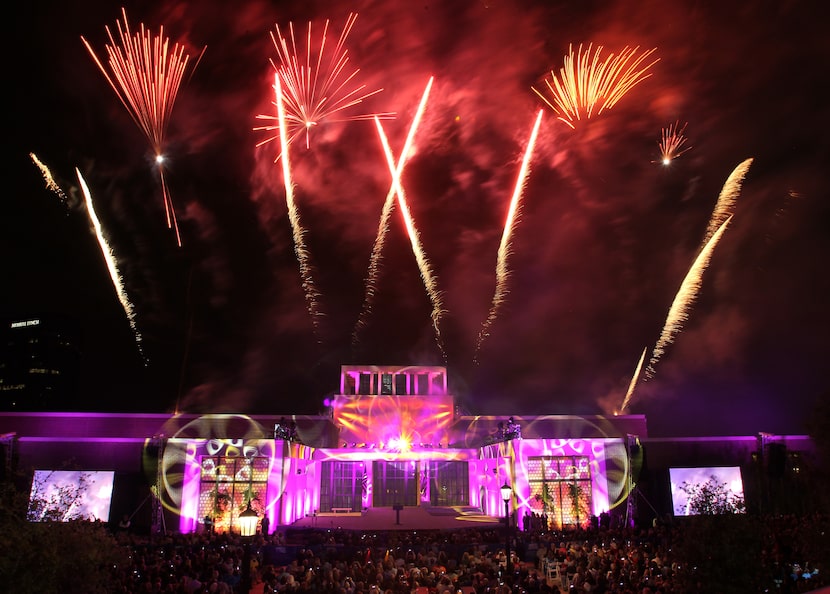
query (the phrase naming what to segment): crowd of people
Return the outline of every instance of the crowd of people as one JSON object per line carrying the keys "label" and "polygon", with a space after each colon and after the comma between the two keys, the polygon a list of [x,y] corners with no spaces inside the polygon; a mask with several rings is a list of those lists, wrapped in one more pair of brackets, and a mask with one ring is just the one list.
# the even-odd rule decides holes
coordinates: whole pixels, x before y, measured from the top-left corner
{"label": "crowd of people", "polygon": [[[610,528],[598,522],[583,530],[553,531],[542,528],[513,532],[508,565],[503,528],[412,531],[364,532],[315,528],[266,530],[247,542],[235,534],[196,533],[141,536],[122,529],[116,536],[130,551],[131,566],[117,568],[118,593],[235,594],[240,592],[271,593],[315,592],[337,594],[544,594],[582,592],[613,594],[666,594],[680,591],[675,580],[682,559],[676,558],[672,545],[677,527],[670,522],[657,522],[647,527],[619,526]],[[818,566],[810,564],[787,537],[797,520],[785,517],[774,528],[787,544],[786,550],[777,542],[769,544],[768,554],[780,556],[780,575],[770,575],[770,592],[806,592],[830,582]],[[718,592],[717,584],[700,591]]]}

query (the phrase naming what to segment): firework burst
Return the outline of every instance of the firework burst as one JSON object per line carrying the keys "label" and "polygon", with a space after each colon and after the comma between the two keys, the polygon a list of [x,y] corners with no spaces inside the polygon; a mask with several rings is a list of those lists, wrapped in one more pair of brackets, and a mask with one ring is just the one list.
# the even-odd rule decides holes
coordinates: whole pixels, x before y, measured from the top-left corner
{"label": "firework burst", "polygon": [[660,149],[660,162],[664,165],[669,165],[672,161],[692,148],[691,146],[683,147],[687,140],[685,135],[686,123],[681,128],[678,122],[662,129],[662,135],[661,140],[658,144]]}
{"label": "firework burst", "polygon": [[371,311],[374,298],[385,239],[389,229],[389,221],[395,205],[396,190],[399,185],[395,183],[401,177],[418,128],[423,115],[434,79],[431,77],[428,81],[409,129],[397,163],[392,171],[393,179],[384,202],[376,236],[370,258],[367,277],[365,284],[365,293],[362,309],[352,335],[352,344],[355,345],[359,342],[361,330],[365,327],[367,317]]}
{"label": "firework burst", "polygon": [[177,43],[171,45],[169,38],[164,36],[164,28],[160,27],[158,35],[151,33],[142,23],[134,34],[130,29],[125,9],[122,9],[123,22],[117,21],[117,40],[110,27],[105,27],[110,43],[106,45],[107,63],[102,61],[85,38],[81,37],[82,42],[129,114],[148,140],[154,152],[160,180],[168,228],[174,229],[179,247],[181,242],[177,219],[164,174],[163,157],[165,137],[173,107],[190,59],[184,47]]}
{"label": "firework burst", "polygon": [[533,87],[533,91],[558,115],[558,119],[573,129],[576,122],[601,114],[603,110],[610,109],[636,85],[652,75],[648,71],[660,58],[645,63],[656,50],[655,48],[643,52],[638,55],[639,47],[631,48],[627,46],[617,55],[611,54],[605,59],[601,59],[602,46],[598,46],[593,51],[590,43],[585,50],[581,44],[576,54],[571,45],[558,74],[552,71],[544,81],[548,94]]}
{"label": "firework burst", "polygon": [[522,161],[513,194],[510,203],[498,252],[496,271],[496,287],[489,313],[479,334],[474,360],[477,360],[477,354],[489,333],[489,329],[494,321],[507,293],[507,284],[510,273],[508,266],[508,258],[511,251],[511,240],[514,229],[520,214],[522,195],[530,169],[530,162],[541,122],[543,113],[540,109],[535,122]]}
{"label": "firework burst", "polygon": [[[360,69],[350,68],[348,51],[345,47],[346,40],[354,25],[357,15],[351,12],[337,42],[332,45],[328,41],[329,21],[325,22],[321,39],[315,55],[312,45],[312,23],[308,22],[305,47],[298,46],[293,24],[289,22],[288,37],[284,36],[278,25],[270,35],[277,53],[278,61],[270,60],[281,82],[286,113],[285,124],[289,130],[288,137],[290,142],[305,133],[306,149],[310,146],[310,130],[324,121],[342,121],[371,120],[377,117],[386,119],[393,117],[394,113],[369,113],[348,115],[346,111],[383,90],[367,90],[366,85],[356,83],[356,79]],[[256,118],[272,122],[253,129],[274,132],[280,125],[272,115],[262,114]],[[258,147],[278,139],[280,134],[276,133],[257,144]]]}

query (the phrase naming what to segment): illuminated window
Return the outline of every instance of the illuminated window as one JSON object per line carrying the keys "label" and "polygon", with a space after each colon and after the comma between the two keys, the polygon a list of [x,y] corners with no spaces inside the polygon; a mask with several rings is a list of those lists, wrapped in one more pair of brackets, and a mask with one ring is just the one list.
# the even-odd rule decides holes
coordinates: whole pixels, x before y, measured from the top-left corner
{"label": "illuminated window", "polygon": [[238,532],[238,514],[246,509],[248,502],[259,515],[263,514],[266,503],[268,472],[268,458],[260,457],[249,458],[239,457],[212,456],[203,458],[201,463],[199,508],[200,519],[209,516],[214,519],[214,529],[218,534],[231,531]]}
{"label": "illuminated window", "polygon": [[360,376],[358,395],[371,395],[371,373],[361,373]]}
{"label": "illuminated window", "polygon": [[392,382],[393,378],[392,374],[385,373],[381,375],[381,389],[380,393],[383,395],[393,395],[393,384]]}
{"label": "illuminated window", "polygon": [[395,374],[395,394],[400,395],[408,395],[407,384],[407,376],[404,374]]}
{"label": "illuminated window", "polygon": [[379,507],[389,507],[399,504],[409,506],[418,506],[418,490],[417,463],[413,461],[373,461],[373,484],[372,489],[373,505]]}
{"label": "illuminated window", "polygon": [[467,461],[429,461],[428,466],[429,493],[431,506],[464,506],[469,505],[469,469]]}
{"label": "illuminated window", "polygon": [[345,508],[355,511],[361,511],[363,494],[366,487],[366,480],[363,463],[347,461],[336,461],[329,460],[321,462],[320,502],[320,512],[330,512],[334,509]]}
{"label": "illuminated window", "polygon": [[592,504],[592,491],[589,461],[587,457],[575,456],[563,457],[530,457],[527,462],[528,480],[531,494],[529,503],[532,511],[537,514],[547,515],[549,527],[560,529],[568,527],[585,526],[590,519]]}
{"label": "illuminated window", "polygon": [[354,376],[350,373],[345,375],[344,390],[344,395],[355,395],[356,391],[356,381]]}

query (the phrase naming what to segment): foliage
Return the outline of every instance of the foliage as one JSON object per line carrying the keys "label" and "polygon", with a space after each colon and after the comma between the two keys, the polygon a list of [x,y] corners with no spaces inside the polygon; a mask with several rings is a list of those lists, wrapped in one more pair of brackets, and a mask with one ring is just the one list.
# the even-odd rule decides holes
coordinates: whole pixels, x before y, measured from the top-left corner
{"label": "foliage", "polygon": [[690,513],[698,515],[714,515],[744,513],[746,508],[743,496],[735,493],[730,490],[727,483],[719,483],[714,475],[707,482],[697,483],[684,482],[678,488],[687,495]]}
{"label": "foliage", "polygon": [[218,484],[213,493],[213,511],[214,515],[219,516],[223,515],[230,507],[231,503],[231,496],[226,492],[218,490]]}
{"label": "foliage", "polygon": [[50,493],[45,486],[53,482],[51,481],[54,471],[47,474],[34,475],[27,513],[27,519],[31,521],[63,521],[92,519],[83,517],[80,511],[82,502],[91,482],[89,473],[79,473],[78,484],[66,484],[58,485]]}
{"label": "foliage", "polygon": [[535,495],[535,500],[541,503],[542,507],[542,511],[546,514],[553,511],[554,504],[553,503],[553,497],[550,491],[551,485],[547,482],[543,482],[541,491]]}
{"label": "foliage", "polygon": [[[93,594],[111,592],[114,588],[114,578],[120,568],[129,567],[128,551],[119,545],[106,524],[76,518],[65,521],[55,521],[53,516],[47,515],[44,521],[33,522],[26,519],[30,509],[28,491],[23,488],[26,479],[18,476],[17,480],[0,483],[0,574],[4,585],[14,585],[14,591],[19,594],[52,592]],[[69,489],[65,494],[66,499],[55,501],[58,509],[69,510],[73,499],[83,495]],[[45,502],[36,502],[35,508],[45,507]]]}
{"label": "foliage", "polygon": [[573,482],[568,484],[568,488],[574,521],[579,526],[589,519],[589,512],[584,488],[582,483]]}
{"label": "foliage", "polygon": [[244,511],[250,503],[250,505],[255,511],[262,512],[262,502],[260,497],[253,485],[250,484],[244,489],[241,503],[237,510]]}

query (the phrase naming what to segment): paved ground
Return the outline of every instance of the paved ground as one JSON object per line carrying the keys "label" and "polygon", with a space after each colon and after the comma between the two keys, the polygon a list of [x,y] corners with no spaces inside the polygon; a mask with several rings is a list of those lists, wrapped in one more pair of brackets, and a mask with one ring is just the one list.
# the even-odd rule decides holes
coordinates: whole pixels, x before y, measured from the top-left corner
{"label": "paved ground", "polygon": [[406,507],[398,513],[390,508],[372,508],[361,513],[336,513],[319,514],[315,517],[305,517],[294,523],[292,527],[310,527],[369,531],[378,530],[456,529],[463,528],[497,528],[504,525],[501,518],[484,515],[478,509],[462,507],[443,507],[439,508],[421,507]]}

